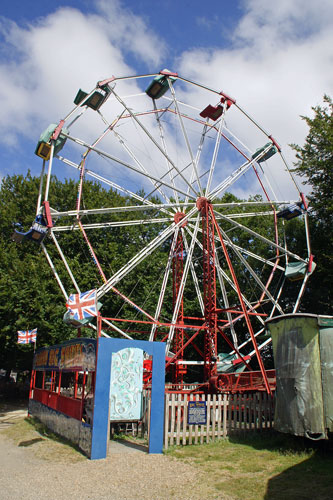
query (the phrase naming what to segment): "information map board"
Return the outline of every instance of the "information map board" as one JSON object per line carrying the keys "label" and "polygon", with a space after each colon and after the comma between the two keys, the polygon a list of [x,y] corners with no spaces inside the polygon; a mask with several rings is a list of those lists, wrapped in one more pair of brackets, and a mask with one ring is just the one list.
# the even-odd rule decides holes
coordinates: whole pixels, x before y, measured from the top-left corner
{"label": "information map board", "polygon": [[189,401],[188,404],[188,416],[187,421],[188,425],[206,425],[207,421],[207,410],[206,401]]}

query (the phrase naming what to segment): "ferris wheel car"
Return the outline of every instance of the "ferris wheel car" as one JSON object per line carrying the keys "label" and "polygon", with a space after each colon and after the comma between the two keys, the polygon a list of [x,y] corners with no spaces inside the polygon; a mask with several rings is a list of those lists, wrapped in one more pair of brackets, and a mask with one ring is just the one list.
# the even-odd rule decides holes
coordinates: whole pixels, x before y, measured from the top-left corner
{"label": "ferris wheel car", "polygon": [[14,233],[12,234],[11,239],[17,243],[20,243],[28,240],[41,244],[48,232],[48,228],[43,216],[44,215],[37,215],[34,222],[31,227],[27,232],[21,232],[15,229]]}

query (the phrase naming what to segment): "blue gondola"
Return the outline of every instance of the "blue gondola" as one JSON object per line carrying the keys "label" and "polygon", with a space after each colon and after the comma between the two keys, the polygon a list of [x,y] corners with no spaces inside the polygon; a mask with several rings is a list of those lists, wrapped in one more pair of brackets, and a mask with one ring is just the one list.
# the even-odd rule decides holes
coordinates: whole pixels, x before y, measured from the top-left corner
{"label": "blue gondola", "polygon": [[11,237],[11,239],[17,243],[21,243],[27,241],[33,241],[39,244],[43,241],[47,234],[48,228],[43,216],[41,214],[36,216],[35,220],[30,229],[26,232],[21,232],[16,229],[15,230]]}
{"label": "blue gondola", "polygon": [[277,213],[277,218],[282,218],[288,220],[298,217],[303,214],[304,206],[301,202],[297,203],[289,206]]}

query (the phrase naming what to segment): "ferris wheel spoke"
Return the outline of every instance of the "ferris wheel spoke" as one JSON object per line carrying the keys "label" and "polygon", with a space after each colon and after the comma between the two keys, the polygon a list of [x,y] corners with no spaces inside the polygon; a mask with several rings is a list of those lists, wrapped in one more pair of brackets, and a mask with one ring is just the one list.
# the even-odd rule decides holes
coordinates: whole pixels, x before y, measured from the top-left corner
{"label": "ferris wheel spoke", "polygon": [[[156,101],[154,100],[153,102],[156,113],[155,116],[159,131],[161,143],[164,151],[167,156],[168,156],[167,146],[166,145],[163,128],[161,122],[160,116],[158,112],[157,113]],[[174,177],[171,176],[171,171],[172,169],[170,163],[166,157],[165,159],[166,163],[170,181],[173,187],[173,194],[175,198],[177,203],[179,203],[179,199],[177,191],[175,189]]]}
{"label": "ferris wheel spoke", "polygon": [[195,176],[195,179],[198,186],[201,197],[203,195],[203,191],[200,180],[193,154],[188,136],[185,128],[176,97],[176,93],[172,84],[170,78],[168,78],[169,87],[170,89],[174,104],[176,111],[185,142],[188,151]]}
{"label": "ferris wheel spoke", "polygon": [[166,240],[175,230],[177,226],[178,227],[183,223],[198,210],[194,208],[177,224],[174,223],[167,228],[154,239],[144,248],[131,259],[126,266],[124,266],[112,277],[103,285],[100,288],[97,293],[97,296],[100,297],[106,293],[117,283],[126,275],[131,271]]}
{"label": "ferris wheel spoke", "polygon": [[[197,196],[198,193],[194,190],[194,188],[190,185],[185,176],[184,177],[177,167],[168,155],[164,152],[162,147],[158,143],[149,132],[143,124],[132,111],[129,107],[127,107],[125,103],[116,93],[113,88],[111,91],[119,102],[125,108],[132,118],[140,127],[146,134],[151,141],[167,160],[178,173],[181,177],[184,182],[189,186],[193,193]],[[179,189],[176,190],[180,193]]]}
{"label": "ferris wheel spoke", "polygon": [[[166,354],[171,350],[171,346],[173,339],[180,306],[183,299],[184,290],[187,279],[190,263],[192,259],[193,251],[195,246],[196,238],[200,220],[200,214],[197,215],[197,220],[193,234],[193,236],[186,259],[182,277],[179,287],[179,289],[175,304],[170,328],[167,342],[166,343]],[[183,221],[186,219],[182,219],[182,223]]]}
{"label": "ferris wheel spoke", "polygon": [[258,206],[267,205],[271,207],[273,206],[277,207],[281,205],[287,205],[294,204],[299,200],[285,200],[281,201],[275,200],[271,200],[265,201],[267,200],[262,200],[260,201],[243,201],[227,203],[214,203],[214,208],[228,208],[241,207],[239,208],[250,206],[250,207],[255,206],[253,207]]}
{"label": "ferris wheel spoke", "polygon": [[223,181],[209,194],[209,198],[211,202],[212,201],[222,194],[225,190],[229,188],[241,177],[252,167],[253,160],[251,161],[249,160],[245,162],[237,169]]}
{"label": "ferris wheel spoke", "polygon": [[216,265],[216,260],[218,263],[218,258],[216,248],[215,251],[215,265],[217,273],[219,283],[222,295],[224,306],[227,311],[226,315],[230,326],[230,330],[233,341],[234,344],[237,349],[238,347],[238,341],[236,333],[233,322],[233,319],[231,313],[229,312],[230,306],[229,300],[224,281],[219,265]]}
{"label": "ferris wheel spoke", "polygon": [[78,285],[73,274],[62,250],[57,239],[54,234],[53,227],[50,232],[51,236],[52,239],[64,264],[68,274],[77,292],[77,293],[81,293]]}
{"label": "ferris wheel spoke", "polygon": [[212,159],[210,167],[209,174],[206,187],[206,196],[209,196],[210,188],[214,172],[217,159],[217,156],[219,151],[222,134],[221,134],[224,123],[224,118],[226,110],[226,107],[224,107],[222,116],[221,117],[219,122],[219,126],[216,138],[214,150]]}
{"label": "ferris wheel spoke", "polygon": [[300,305],[300,302],[302,297],[304,293],[306,284],[310,276],[310,274],[308,273],[306,273],[303,280],[298,296],[293,309],[293,314],[297,312]]}
{"label": "ferris wheel spoke", "polygon": [[257,161],[267,153],[271,147],[271,145],[268,145],[259,156],[254,159],[249,159],[244,163],[223,181],[210,193],[209,197],[210,201],[212,201],[222,194],[225,190],[230,188],[233,184],[249,170],[254,164]]}
{"label": "ferris wheel spoke", "polygon": [[240,261],[248,271],[264,294],[270,299],[273,304],[276,304],[276,306],[280,313],[283,314],[282,308],[276,303],[274,298],[271,294],[267,288],[255,272],[247,261],[239,251],[232,243],[230,239],[227,234],[223,231],[221,227],[220,226],[220,230],[224,240],[228,242],[230,246],[237,256]]}
{"label": "ferris wheel spoke", "polygon": [[68,295],[57,272],[52,260],[43,242],[41,243],[41,247],[45,255],[50,267],[57,282],[61,291],[63,294],[67,302],[68,296]]}
{"label": "ferris wheel spoke", "polygon": [[178,236],[179,229],[178,226],[175,230],[172,241],[165,270],[162,282],[162,284],[156,309],[154,317],[155,322],[152,326],[150,334],[149,341],[153,341],[155,337],[155,334],[157,326],[157,322],[160,316],[166,290],[167,284],[169,277],[173,259]]}
{"label": "ferris wheel spoke", "polygon": [[[165,209],[173,208],[178,207],[178,204],[155,204],[151,203],[148,205],[124,205],[113,207],[107,207],[99,209],[82,209],[77,212],[76,210],[60,211],[53,211],[51,216],[60,217],[69,216],[74,217],[79,213],[79,216],[90,215],[115,214],[131,212],[138,212],[151,210],[158,211],[165,211]],[[184,208],[189,207],[194,207],[194,203],[188,203],[180,205]]]}
{"label": "ferris wheel spoke", "polygon": [[[62,131],[63,136],[78,144],[95,152],[102,157],[113,161],[139,174],[144,177],[161,184],[173,190],[173,186],[166,182],[159,179],[151,174],[144,173],[138,168],[98,148],[94,147],[86,142],[82,140],[75,137],[69,135]],[[176,188],[177,192],[181,194],[186,196],[186,192],[179,188]],[[180,173],[183,179],[185,177]],[[194,190],[191,188],[194,193],[196,194]],[[190,184],[187,181],[186,184]]]}
{"label": "ferris wheel spoke", "polygon": [[[162,224],[171,223],[173,219],[171,218],[165,218],[161,219],[148,219],[121,221],[100,223],[82,224],[83,229],[102,229],[116,227],[131,227],[137,225],[141,225]],[[53,232],[59,232],[73,230],[77,230],[80,228],[76,225],[69,225],[67,226],[58,226],[53,228]]]}
{"label": "ferris wheel spoke", "polygon": [[220,213],[218,213],[217,215],[216,213],[216,218],[222,219],[229,222],[235,226],[254,236],[269,245],[279,250],[280,250],[283,255],[287,255],[301,262],[307,263],[306,262],[306,260],[291,252],[289,250],[274,242],[245,226],[236,221],[225,216]]}
{"label": "ferris wheel spoke", "polygon": [[[96,173],[91,170],[86,168],[85,170],[85,174],[113,188],[118,191],[123,193],[136,200],[140,201],[146,205],[155,205],[150,201],[145,198],[147,197],[143,197],[120,185]],[[66,164],[78,170],[80,167],[79,165],[57,154],[57,158]],[[166,213],[168,213],[166,209],[161,209]]]}
{"label": "ferris wheel spoke", "polygon": [[[60,288],[67,302],[68,299],[68,295],[62,283],[49,254],[43,242],[41,246],[53,273]],[[51,231],[51,236],[61,257],[63,261],[74,286],[77,292],[80,293],[80,290],[66,260],[58,242]],[[105,322],[110,326],[119,333],[124,336],[131,339],[127,334],[120,329],[114,325],[108,322],[106,319],[101,320]],[[89,322],[88,325],[91,329],[97,330],[96,326],[93,323]],[[106,337],[110,337],[102,329],[101,334]]]}
{"label": "ferris wheel spoke", "polygon": [[[206,136],[208,127],[208,123],[206,122],[205,121],[201,135],[200,140],[196,154],[195,163],[195,165],[199,165],[200,160],[202,151]],[[195,171],[193,167],[192,169],[190,183],[192,185],[194,181],[195,177]],[[187,202],[189,198],[189,190],[188,188],[186,199],[185,197],[185,202]]]}
{"label": "ferris wheel spoke", "polygon": [[[267,259],[246,249],[245,248],[235,244],[236,243],[229,243],[229,241],[225,240],[224,242],[227,246],[229,248],[235,248],[241,252],[241,253],[253,258],[271,267],[275,267],[281,271],[285,271],[285,267],[276,264],[274,261],[277,257],[275,255],[274,259]],[[214,238],[215,242],[219,243],[220,239],[216,236],[214,236]],[[191,222],[188,226],[193,228],[193,224]],[[218,251],[221,247],[222,246],[217,246],[216,248]],[[199,228],[199,232],[201,233],[202,232],[201,228]],[[216,214],[216,218],[218,219],[218,214]]]}
{"label": "ferris wheel spoke", "polygon": [[[267,265],[271,267],[275,267],[281,271],[285,271],[285,267],[278,265],[273,261],[260,256],[240,246],[233,243],[232,242],[232,246],[228,241],[226,241],[227,247],[231,246],[241,252],[241,253],[253,258],[254,259]],[[275,255],[274,260],[278,259]]]}
{"label": "ferris wheel spoke", "polygon": [[152,253],[152,251],[159,247],[172,233],[176,229],[172,224],[142,250],[138,253],[124,266],[113,276],[103,285],[98,289],[97,296],[102,297],[106,293],[122,279],[139,264],[144,260]]}
{"label": "ferris wheel spoke", "polygon": [[150,179],[150,174],[137,157],[129,147],[126,143],[124,138],[119,135],[114,129],[113,131],[114,135],[115,135],[119,142],[125,150],[133,160],[141,171],[145,174],[146,174],[154,188],[158,191],[164,200],[168,203],[170,203],[170,199],[168,197],[163,191],[161,188],[161,183],[153,181],[154,180]]}
{"label": "ferris wheel spoke", "polygon": [[115,331],[124,337],[128,339],[132,340],[132,337],[128,335],[128,334],[118,327],[113,323],[107,319],[102,317],[102,321]]}
{"label": "ferris wheel spoke", "polygon": [[[204,304],[202,296],[199,285],[199,283],[196,272],[195,271],[193,263],[193,261],[191,258],[190,267],[192,277],[195,287],[197,297],[202,314],[204,317]],[[189,253],[189,248],[187,240],[184,234],[185,230],[182,227],[183,239],[186,252],[187,256]]]}
{"label": "ferris wheel spoke", "polygon": [[[285,281],[285,277],[284,279],[277,294],[276,301],[278,302],[282,293]],[[247,345],[251,342],[251,338],[250,338],[245,341],[239,346],[239,349],[241,349]],[[274,305],[267,319],[271,319],[274,315],[275,311],[275,305]],[[265,327],[262,327],[256,334],[255,332],[255,337],[259,336],[261,334],[265,331]],[[270,337],[266,343],[271,342],[271,338]],[[251,354],[253,355],[255,352],[255,351]],[[233,352],[230,352],[230,354],[233,354]]]}

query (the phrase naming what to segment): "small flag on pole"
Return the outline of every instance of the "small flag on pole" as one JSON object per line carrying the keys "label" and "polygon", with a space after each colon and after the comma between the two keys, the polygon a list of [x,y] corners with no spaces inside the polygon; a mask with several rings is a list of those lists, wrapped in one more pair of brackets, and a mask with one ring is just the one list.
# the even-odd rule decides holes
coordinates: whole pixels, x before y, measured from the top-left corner
{"label": "small flag on pole", "polygon": [[66,306],[69,311],[70,311],[71,319],[80,320],[93,317],[98,315],[96,300],[96,290],[94,289],[83,293],[70,295],[67,301]]}
{"label": "small flag on pole", "polygon": [[36,343],[37,332],[37,328],[36,328],[32,330],[18,331],[18,343],[23,344]]}

